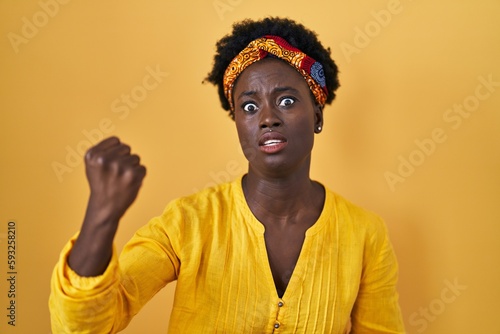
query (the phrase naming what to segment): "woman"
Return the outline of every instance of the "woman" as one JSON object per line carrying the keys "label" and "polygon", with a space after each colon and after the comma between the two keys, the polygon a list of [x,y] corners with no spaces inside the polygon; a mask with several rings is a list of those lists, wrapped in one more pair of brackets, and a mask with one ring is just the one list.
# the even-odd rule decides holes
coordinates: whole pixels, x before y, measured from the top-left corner
{"label": "woman", "polygon": [[314,136],[322,131],[324,105],[331,102],[338,86],[336,66],[313,32],[288,19],[268,18],[260,21],[244,21],[234,26],[232,34],[218,41],[214,67],[206,80],[218,86],[221,103],[235,121],[240,142],[249,164],[248,173],[238,179],[170,202],[162,214],[137,231],[118,259],[112,245],[120,218],[135,199],[146,172],[138,156],[130,153],[130,147],[111,137],[90,149],[85,157],[87,176],[91,191],[87,212],[80,232],[65,248],[53,273],[50,303],[53,333],[113,333],[123,329],[144,304],[167,283],[176,280],[177,286],[169,329],[170,333],[347,333],[404,333],[396,292],[397,266],[384,224],[377,216],[354,205],[310,178],[309,173]]}

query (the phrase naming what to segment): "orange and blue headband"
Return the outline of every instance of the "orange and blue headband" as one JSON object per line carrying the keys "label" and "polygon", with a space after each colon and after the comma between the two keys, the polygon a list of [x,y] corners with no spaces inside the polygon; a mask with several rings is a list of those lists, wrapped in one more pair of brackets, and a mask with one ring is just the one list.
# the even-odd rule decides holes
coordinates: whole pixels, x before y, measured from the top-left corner
{"label": "orange and blue headband", "polygon": [[234,84],[239,75],[250,65],[266,57],[270,54],[289,63],[292,66],[301,74],[306,81],[318,104],[324,107],[328,94],[323,67],[321,64],[298,49],[292,46],[285,40],[278,36],[267,35],[253,41],[232,60],[225,71],[223,79],[224,93],[230,105],[231,111],[235,111],[232,98],[232,93]]}

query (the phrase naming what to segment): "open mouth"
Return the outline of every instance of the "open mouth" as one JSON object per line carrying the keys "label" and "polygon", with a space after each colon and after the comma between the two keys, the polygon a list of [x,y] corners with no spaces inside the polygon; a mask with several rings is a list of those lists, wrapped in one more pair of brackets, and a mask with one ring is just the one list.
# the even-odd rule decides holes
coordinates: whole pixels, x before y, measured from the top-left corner
{"label": "open mouth", "polygon": [[278,145],[285,142],[286,141],[275,139],[269,139],[271,140],[267,140],[261,145],[264,146],[271,146]]}
{"label": "open mouth", "polygon": [[266,153],[276,153],[282,150],[287,144],[287,139],[281,134],[277,132],[267,132],[260,137],[259,144],[260,150]]}

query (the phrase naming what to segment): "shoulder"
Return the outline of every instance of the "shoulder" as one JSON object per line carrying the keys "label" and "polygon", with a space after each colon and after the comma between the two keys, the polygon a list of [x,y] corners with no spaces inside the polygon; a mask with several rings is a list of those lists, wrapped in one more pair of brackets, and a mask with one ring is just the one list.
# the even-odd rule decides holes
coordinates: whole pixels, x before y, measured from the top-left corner
{"label": "shoulder", "polygon": [[338,225],[340,235],[350,239],[352,238],[366,245],[368,243],[376,247],[387,238],[387,228],[384,220],[376,213],[350,201],[341,195],[328,189],[327,190],[328,195],[330,198],[330,202],[333,207],[332,211],[335,216],[336,221]]}
{"label": "shoulder", "polygon": [[352,202],[341,195],[337,193],[327,189],[329,196],[333,199],[333,203],[338,219],[342,220],[346,222],[353,223],[362,226],[366,228],[379,228],[385,225],[383,220],[378,214],[359,205]]}
{"label": "shoulder", "polygon": [[352,263],[357,261],[363,269],[364,275],[368,272],[374,269],[377,264],[382,263],[392,267],[396,262],[385,221],[377,214],[350,201],[338,194],[331,192],[330,194],[333,199],[334,207],[333,211],[336,216],[336,224],[339,247],[342,254],[341,258],[347,263]]}
{"label": "shoulder", "polygon": [[239,180],[224,183],[211,187],[209,187],[195,193],[177,198],[171,201],[166,207],[165,211],[174,209],[175,210],[181,210],[189,212],[195,211],[199,213],[206,211],[218,210],[232,204],[239,196]]}
{"label": "shoulder", "polygon": [[217,224],[224,224],[232,212],[237,209],[241,200],[242,192],[239,180],[229,182],[210,187],[195,193],[177,198],[169,202],[159,217],[158,222],[162,225],[166,225],[170,229],[181,230],[200,229],[205,229]]}

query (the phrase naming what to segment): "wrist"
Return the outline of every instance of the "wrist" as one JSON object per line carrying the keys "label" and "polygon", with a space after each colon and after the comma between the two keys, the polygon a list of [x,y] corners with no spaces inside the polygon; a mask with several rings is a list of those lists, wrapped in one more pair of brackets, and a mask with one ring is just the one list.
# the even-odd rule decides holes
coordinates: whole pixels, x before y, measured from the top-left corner
{"label": "wrist", "polygon": [[123,212],[117,209],[115,203],[106,198],[100,198],[94,195],[90,195],[86,211],[84,220],[84,224],[88,222],[94,226],[99,227],[111,226],[116,225],[122,216]]}

